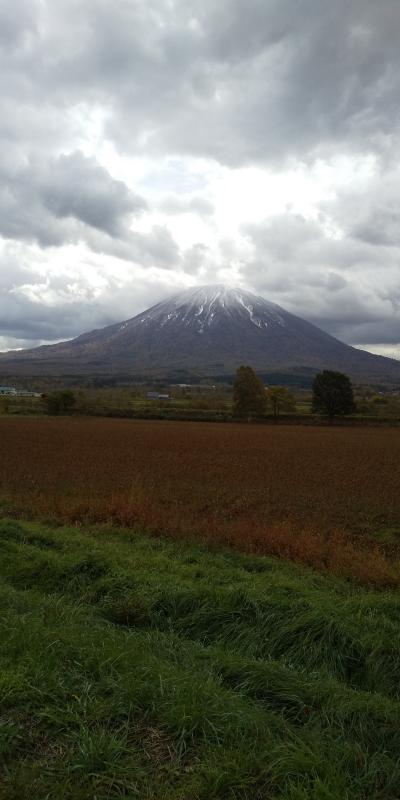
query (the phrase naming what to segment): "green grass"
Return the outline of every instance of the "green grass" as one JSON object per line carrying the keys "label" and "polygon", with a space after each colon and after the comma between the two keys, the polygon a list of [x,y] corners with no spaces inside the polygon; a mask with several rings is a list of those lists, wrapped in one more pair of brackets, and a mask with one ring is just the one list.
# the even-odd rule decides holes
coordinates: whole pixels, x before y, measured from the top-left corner
{"label": "green grass", "polygon": [[396,527],[384,528],[378,531],[376,531],[374,535],[377,541],[384,543],[390,543],[397,544],[400,540],[400,527],[398,526]]}
{"label": "green grass", "polygon": [[272,559],[251,557],[109,529],[57,529],[5,520],[0,523],[0,796],[1,800],[33,800],[136,798],[143,800],[350,800],[364,799],[396,800],[400,795],[400,600],[398,594],[370,592],[355,585]]}

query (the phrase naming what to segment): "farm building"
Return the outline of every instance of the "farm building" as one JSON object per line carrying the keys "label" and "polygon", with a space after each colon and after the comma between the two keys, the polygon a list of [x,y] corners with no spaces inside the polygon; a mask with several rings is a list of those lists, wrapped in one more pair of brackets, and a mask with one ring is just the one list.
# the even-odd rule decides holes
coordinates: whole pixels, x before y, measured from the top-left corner
{"label": "farm building", "polygon": [[7,386],[0,386],[0,395],[15,395],[17,394],[17,390],[13,387]]}
{"label": "farm building", "polygon": [[149,391],[151,392],[147,392],[147,397],[148,399],[159,400],[167,400],[171,399],[169,394],[164,394],[154,391]]}
{"label": "farm building", "polygon": [[40,393],[23,389],[17,389],[14,387],[4,386],[0,386],[0,396],[26,397],[40,397],[41,395]]}

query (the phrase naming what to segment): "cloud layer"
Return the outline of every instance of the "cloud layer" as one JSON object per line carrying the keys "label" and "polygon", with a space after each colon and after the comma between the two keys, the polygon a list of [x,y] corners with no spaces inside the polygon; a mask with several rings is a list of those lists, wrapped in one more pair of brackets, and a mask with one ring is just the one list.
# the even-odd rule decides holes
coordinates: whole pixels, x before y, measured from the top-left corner
{"label": "cloud layer", "polygon": [[135,313],[184,285],[225,280],[253,289],[351,343],[394,352],[400,344],[400,146],[399,123],[400,93],[400,8],[397,0],[320,0],[218,0],[116,0],[111,7],[107,0],[2,0],[0,18],[0,347],[57,340]]}

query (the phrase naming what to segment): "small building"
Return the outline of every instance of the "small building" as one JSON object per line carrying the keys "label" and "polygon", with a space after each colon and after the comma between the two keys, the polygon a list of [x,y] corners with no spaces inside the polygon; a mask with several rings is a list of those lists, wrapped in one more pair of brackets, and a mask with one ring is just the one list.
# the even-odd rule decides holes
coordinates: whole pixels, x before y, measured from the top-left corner
{"label": "small building", "polygon": [[146,393],[148,394],[146,395],[148,399],[157,400],[169,400],[171,395],[167,394],[163,394],[155,391],[151,391]]}
{"label": "small building", "polygon": [[18,389],[14,387],[6,386],[0,386],[0,396],[26,397],[34,397],[38,398],[42,396],[41,393],[33,391],[22,389]]}
{"label": "small building", "polygon": [[42,395],[41,393],[33,391],[21,389],[22,390],[16,390],[15,394],[20,397],[41,397]]}
{"label": "small building", "polygon": [[0,386],[0,395],[15,395],[17,394],[17,390],[13,387],[7,386]]}

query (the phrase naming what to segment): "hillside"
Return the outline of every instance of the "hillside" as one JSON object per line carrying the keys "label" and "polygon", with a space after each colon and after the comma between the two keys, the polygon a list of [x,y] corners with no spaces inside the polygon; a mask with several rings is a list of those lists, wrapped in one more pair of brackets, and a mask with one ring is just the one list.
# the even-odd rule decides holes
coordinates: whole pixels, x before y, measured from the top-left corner
{"label": "hillside", "polygon": [[0,782],[2,800],[30,800],[36,798],[79,800],[123,797],[144,800],[362,800],[394,800],[400,795],[400,706],[399,701],[400,603],[398,594],[369,592],[355,585],[270,558],[251,557],[143,536],[133,531],[56,528],[4,520],[0,522],[1,670]]}
{"label": "hillside", "polygon": [[126,321],[84,334],[71,341],[0,355],[0,372],[5,375],[31,374],[44,375],[114,374],[176,377],[194,374],[200,376],[231,375],[241,363],[248,363],[261,372],[282,372],[309,375],[324,368],[341,370],[360,381],[400,383],[400,362],[361,351],[339,341],[324,331],[260,297],[239,289],[230,289],[223,286],[209,286],[186,290]]}

